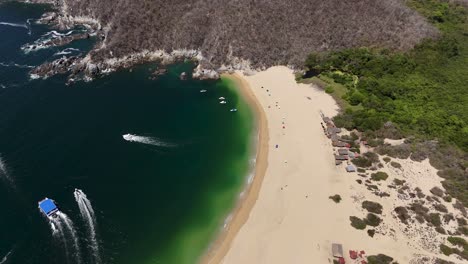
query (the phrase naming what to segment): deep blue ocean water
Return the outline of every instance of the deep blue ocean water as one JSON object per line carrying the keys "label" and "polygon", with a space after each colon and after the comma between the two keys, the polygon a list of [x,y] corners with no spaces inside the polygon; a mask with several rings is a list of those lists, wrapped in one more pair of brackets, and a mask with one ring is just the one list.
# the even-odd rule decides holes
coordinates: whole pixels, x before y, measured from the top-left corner
{"label": "deep blue ocean water", "polygon": [[[71,55],[84,54],[93,46],[93,39],[81,40],[64,47],[50,48],[28,53],[22,52],[21,47],[51,33],[51,29],[27,20],[38,18],[49,7],[38,5],[11,3],[0,4],[0,132],[0,264],[116,263],[120,264],[173,263],[195,263],[223,225],[223,221],[234,206],[249,169],[249,160],[252,155],[251,141],[254,129],[252,114],[229,81],[178,80],[181,72],[191,72],[194,66],[188,62],[169,66],[169,73],[156,80],[149,79],[156,65],[148,64],[117,72],[87,83],[79,82],[66,87],[66,76],[51,77],[45,80],[31,80],[28,74],[32,67],[60,57],[57,53],[69,48]],[[37,202],[45,197],[53,198],[66,216],[55,220],[55,234],[49,219],[40,213]],[[74,195],[75,188],[81,189],[87,198],[80,197],[81,205],[89,202],[82,212]],[[135,141],[127,141],[122,137],[126,134],[132,134]],[[227,104],[220,104],[218,97],[226,97]]]}

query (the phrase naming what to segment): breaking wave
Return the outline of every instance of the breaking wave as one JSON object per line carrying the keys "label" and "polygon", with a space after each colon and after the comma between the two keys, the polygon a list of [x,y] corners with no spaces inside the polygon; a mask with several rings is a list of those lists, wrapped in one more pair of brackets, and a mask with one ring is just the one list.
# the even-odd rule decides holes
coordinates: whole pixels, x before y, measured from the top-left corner
{"label": "breaking wave", "polygon": [[126,134],[122,136],[126,141],[139,143],[156,146],[165,147],[174,147],[177,145],[170,143],[161,141],[160,139],[153,137],[140,136],[131,134]]}
{"label": "breaking wave", "polygon": [[72,34],[76,32],[83,32],[83,30],[71,30],[65,33],[61,33],[54,30],[44,34],[39,38],[32,43],[23,45],[21,48],[22,51],[27,54],[28,53],[39,50],[47,48],[51,47],[50,46],[45,44],[49,42],[52,40],[71,35]]}

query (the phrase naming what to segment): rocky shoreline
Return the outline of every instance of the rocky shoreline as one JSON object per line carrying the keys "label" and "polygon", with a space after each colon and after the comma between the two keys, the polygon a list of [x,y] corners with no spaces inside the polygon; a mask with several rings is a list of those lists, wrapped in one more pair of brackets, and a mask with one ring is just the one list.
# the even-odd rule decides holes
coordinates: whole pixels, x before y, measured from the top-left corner
{"label": "rocky shoreline", "polygon": [[[55,29],[62,30],[71,30],[79,26],[85,27],[83,32],[75,34],[71,31],[66,34],[60,34],[51,39],[39,44],[34,43],[22,48],[27,52],[34,51],[43,48],[63,46],[71,43],[76,40],[85,39],[92,37],[96,37],[96,43],[93,49],[84,57],[76,56],[64,57],[40,65],[31,70],[30,74],[32,79],[43,78],[47,78],[59,74],[68,74],[68,78],[67,84],[80,80],[90,81],[99,76],[113,72],[119,69],[129,68],[135,65],[150,62],[158,62],[164,65],[184,60],[188,60],[199,63],[192,73],[192,77],[198,79],[219,79],[221,73],[229,72],[231,73],[237,70],[250,69],[249,64],[244,62],[235,66],[224,66],[218,70],[215,70],[203,67],[204,58],[200,51],[196,50],[180,49],[169,52],[163,50],[151,51],[146,50],[139,52],[132,53],[122,57],[113,57],[111,52],[111,58],[101,59],[95,59],[92,54],[103,47],[107,32],[98,21],[92,18],[82,17],[74,17],[66,13],[63,8],[54,2],[54,5],[57,11],[44,13],[37,23],[47,25]],[[28,2],[39,3],[50,3],[54,1],[42,0],[26,1]]]}

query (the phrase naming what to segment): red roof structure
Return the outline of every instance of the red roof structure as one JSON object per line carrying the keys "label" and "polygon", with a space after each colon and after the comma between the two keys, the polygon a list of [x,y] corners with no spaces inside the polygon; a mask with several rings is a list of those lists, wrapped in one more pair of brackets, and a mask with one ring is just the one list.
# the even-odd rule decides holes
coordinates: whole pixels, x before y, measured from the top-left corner
{"label": "red roof structure", "polygon": [[357,251],[351,250],[349,252],[351,260],[352,259],[357,259],[358,255]]}
{"label": "red roof structure", "polygon": [[338,258],[338,260],[339,264],[345,264],[346,263],[344,258],[342,257]]}

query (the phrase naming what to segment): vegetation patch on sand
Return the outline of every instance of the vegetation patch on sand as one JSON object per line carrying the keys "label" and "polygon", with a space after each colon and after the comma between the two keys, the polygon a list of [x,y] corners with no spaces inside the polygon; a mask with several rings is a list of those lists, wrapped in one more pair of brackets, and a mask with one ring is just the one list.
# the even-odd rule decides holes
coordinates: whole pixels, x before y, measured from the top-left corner
{"label": "vegetation patch on sand", "polygon": [[352,226],[357,229],[362,230],[364,230],[365,229],[367,225],[365,221],[359,218],[354,216],[350,216],[351,226]]}
{"label": "vegetation patch on sand", "polygon": [[388,178],[388,174],[384,172],[379,172],[371,174],[371,179],[375,181],[383,181],[387,179]]}
{"label": "vegetation patch on sand", "polygon": [[[378,147],[376,151],[381,154],[404,159],[409,158],[419,161],[429,158],[432,165],[439,170],[439,175],[445,179],[443,186],[451,196],[468,206],[468,193],[466,171],[468,167],[468,74],[468,45],[468,13],[466,8],[454,1],[432,0],[410,0],[405,2],[424,16],[440,30],[441,36],[436,39],[424,41],[407,53],[395,52],[384,49],[371,49],[367,48],[347,49],[335,52],[311,54],[306,61],[306,67],[318,73],[317,78],[330,85],[334,83],[341,84],[333,86],[333,94],[345,109],[334,119],[336,125],[350,130],[357,129],[364,132],[369,143],[374,140]],[[403,137],[408,138],[403,145],[393,146],[380,144],[377,138],[399,139]],[[352,160],[357,167],[370,167],[371,163],[366,156]]]}
{"label": "vegetation patch on sand", "polygon": [[342,199],[340,195],[336,194],[337,195],[329,196],[329,199],[333,200],[335,203],[339,203]]}
{"label": "vegetation patch on sand", "polygon": [[393,258],[383,254],[377,254],[379,255],[374,255],[368,256],[368,264],[391,264],[393,260]]}
{"label": "vegetation patch on sand", "polygon": [[368,211],[369,212],[377,214],[382,214],[382,211],[383,207],[379,203],[371,201],[365,201],[363,202],[362,203],[362,207]]}

